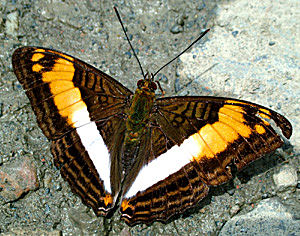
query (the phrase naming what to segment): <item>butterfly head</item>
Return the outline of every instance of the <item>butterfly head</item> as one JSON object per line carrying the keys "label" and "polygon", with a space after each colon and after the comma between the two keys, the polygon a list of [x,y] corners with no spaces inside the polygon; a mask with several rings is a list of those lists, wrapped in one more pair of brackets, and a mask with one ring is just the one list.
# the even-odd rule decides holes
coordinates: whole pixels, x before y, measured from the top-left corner
{"label": "butterfly head", "polygon": [[147,72],[144,78],[144,79],[139,80],[137,83],[138,90],[139,89],[146,91],[155,92],[156,88],[157,90],[157,85],[155,81],[154,83],[153,75],[148,73],[149,72]]}

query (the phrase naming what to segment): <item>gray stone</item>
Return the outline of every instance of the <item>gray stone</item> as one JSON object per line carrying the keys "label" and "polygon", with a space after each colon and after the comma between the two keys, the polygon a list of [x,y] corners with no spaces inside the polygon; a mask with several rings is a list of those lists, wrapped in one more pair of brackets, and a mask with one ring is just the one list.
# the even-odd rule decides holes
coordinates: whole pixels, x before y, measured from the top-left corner
{"label": "gray stone", "polygon": [[17,34],[18,27],[19,21],[18,23],[19,19],[19,16],[17,11],[13,12],[7,15],[5,26],[6,34],[13,36],[16,36]]}
{"label": "gray stone", "polygon": [[275,183],[278,190],[281,191],[288,189],[295,189],[297,185],[298,181],[297,175],[297,171],[294,167],[286,165],[287,166],[283,166],[278,173],[273,175],[273,178]]}
{"label": "gray stone", "polygon": [[180,25],[174,25],[170,30],[173,34],[177,34],[181,32],[183,32],[183,27]]}
{"label": "gray stone", "polygon": [[294,219],[291,213],[284,207],[280,201],[274,198],[261,201],[257,207],[252,211],[244,215],[236,216],[227,222],[220,232],[219,236],[236,235],[263,235],[267,236],[282,235],[300,235],[300,221]]}
{"label": "gray stone", "polygon": [[26,156],[21,159],[16,160],[5,164],[0,167],[0,185],[1,189],[0,194],[0,202],[5,203],[17,200],[19,198],[29,191],[37,189],[39,185],[36,168],[32,159]]}

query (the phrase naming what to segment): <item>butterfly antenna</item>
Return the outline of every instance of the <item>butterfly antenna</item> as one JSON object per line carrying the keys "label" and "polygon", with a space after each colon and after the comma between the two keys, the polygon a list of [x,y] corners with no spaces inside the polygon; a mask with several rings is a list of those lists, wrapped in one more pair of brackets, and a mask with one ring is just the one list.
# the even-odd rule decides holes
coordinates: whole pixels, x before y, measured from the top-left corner
{"label": "butterfly antenna", "polygon": [[202,33],[201,34],[197,39],[193,42],[184,50],[175,57],[170,61],[167,63],[154,73],[153,77],[154,77],[164,68],[175,60],[188,50],[198,41],[203,37],[204,37],[204,35],[211,29],[208,29],[206,30]]}
{"label": "butterfly antenna", "polygon": [[139,60],[132,45],[126,32],[125,28],[123,24],[120,16],[116,7],[114,7],[114,9],[118,18],[119,21],[122,27],[123,31],[124,32],[128,42],[132,50],[135,57],[136,58],[142,73],[144,79],[145,77],[145,75],[143,69]]}

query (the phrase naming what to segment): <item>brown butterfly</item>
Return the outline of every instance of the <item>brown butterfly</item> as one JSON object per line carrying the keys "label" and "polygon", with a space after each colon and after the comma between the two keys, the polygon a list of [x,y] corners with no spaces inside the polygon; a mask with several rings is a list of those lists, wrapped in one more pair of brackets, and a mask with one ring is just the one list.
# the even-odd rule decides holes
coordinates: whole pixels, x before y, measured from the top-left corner
{"label": "brown butterfly", "polygon": [[[138,81],[135,94],[110,76],[78,59],[66,54],[50,49],[38,47],[21,47],[14,52],[12,62],[15,74],[22,85],[30,101],[38,123],[44,134],[51,142],[51,149],[55,164],[60,170],[63,177],[70,184],[72,191],[80,196],[85,204],[93,209],[96,215],[108,216],[119,206],[123,219],[130,225],[138,223],[150,223],[156,220],[165,221],[175,214],[180,213],[193,206],[207,195],[210,186],[220,185],[232,178],[232,165],[239,170],[251,162],[280,147],[284,143],[270,124],[271,119],[279,127],[286,138],[292,135],[292,126],[286,118],[271,109],[252,103],[230,98],[192,96],[155,98],[157,86],[153,75],[146,74],[143,79]],[[199,38],[203,37],[205,31]]]}

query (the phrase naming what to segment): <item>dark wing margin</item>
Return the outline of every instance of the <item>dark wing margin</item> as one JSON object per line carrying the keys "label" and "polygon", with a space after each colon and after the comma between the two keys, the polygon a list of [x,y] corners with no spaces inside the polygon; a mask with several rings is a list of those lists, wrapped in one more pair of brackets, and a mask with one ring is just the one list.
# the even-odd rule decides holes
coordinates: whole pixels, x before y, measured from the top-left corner
{"label": "dark wing margin", "polygon": [[[122,218],[130,225],[141,223],[150,223],[157,220],[165,221],[175,214],[180,213],[193,206],[207,195],[210,185],[219,185],[226,182],[232,178],[231,168],[234,164],[238,170],[264,155],[273,151],[282,146],[283,141],[279,134],[274,130],[271,124],[273,122],[279,127],[285,137],[289,138],[292,133],[292,126],[286,118],[274,111],[265,107],[252,103],[235,99],[211,97],[174,97],[157,99],[155,109],[151,119],[152,125],[151,152],[144,168],[152,168],[154,162],[164,158],[170,153],[174,155],[174,161],[176,152],[171,152],[176,145],[191,155],[190,161],[180,165],[178,170],[145,189],[137,190],[135,195],[125,196],[121,205]],[[156,171],[168,171],[168,165]],[[170,165],[172,165],[172,157],[170,157]]]}
{"label": "dark wing margin", "polygon": [[85,204],[93,208],[96,215],[106,215],[114,204],[114,196],[118,189],[118,184],[111,186],[110,181],[110,174],[115,174],[117,179],[121,177],[116,172],[117,167],[110,165],[111,159],[118,160],[120,151],[118,147],[114,147],[115,142],[120,142],[123,138],[125,130],[125,124],[123,115],[124,109],[128,106],[127,101],[132,92],[111,77],[80,60],[66,54],[46,48],[30,47],[22,47],[14,51],[12,58],[13,69],[19,81],[23,87],[29,99],[39,125],[46,137],[52,141],[51,151],[53,155],[55,164],[60,170],[63,177],[70,184],[72,191],[79,195]]}

